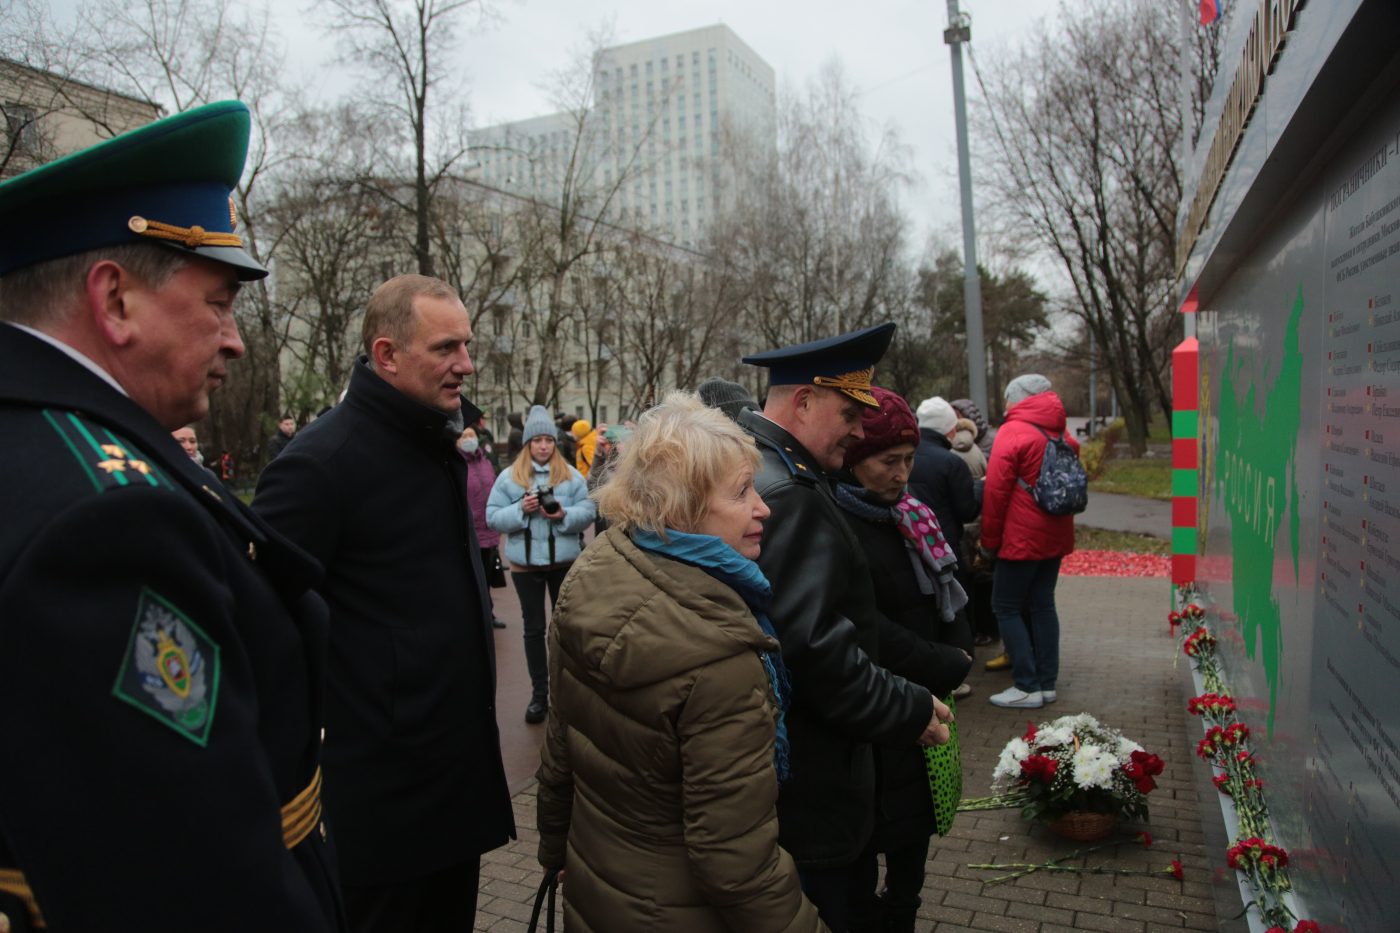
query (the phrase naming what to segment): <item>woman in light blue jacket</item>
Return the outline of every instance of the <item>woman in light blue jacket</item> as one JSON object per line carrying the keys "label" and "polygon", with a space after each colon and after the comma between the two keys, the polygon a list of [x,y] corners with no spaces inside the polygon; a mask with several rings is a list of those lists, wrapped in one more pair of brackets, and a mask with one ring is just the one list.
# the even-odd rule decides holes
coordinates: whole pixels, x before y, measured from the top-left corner
{"label": "woman in light blue jacket", "polygon": [[583,477],[557,450],[556,428],[543,406],[532,407],[525,422],[522,441],[524,446],[513,464],[496,478],[486,505],[487,524],[505,537],[503,551],[521,605],[524,645],[533,694],[525,714],[526,723],[543,723],[549,708],[545,597],[547,590],[552,611],[562,581],[583,547],[583,534],[597,516]]}

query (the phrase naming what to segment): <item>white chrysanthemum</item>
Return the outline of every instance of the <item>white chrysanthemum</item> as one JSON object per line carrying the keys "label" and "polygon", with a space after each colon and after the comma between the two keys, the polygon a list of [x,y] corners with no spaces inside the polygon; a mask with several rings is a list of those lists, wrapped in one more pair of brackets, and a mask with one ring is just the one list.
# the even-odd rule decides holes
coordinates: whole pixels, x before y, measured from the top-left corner
{"label": "white chrysanthemum", "polygon": [[1098,746],[1084,743],[1075,753],[1072,760],[1076,784],[1083,789],[1096,788],[1110,789],[1113,776],[1119,765],[1115,756]]}
{"label": "white chrysanthemum", "polygon": [[1049,724],[1049,728],[1062,728],[1077,732],[1088,729],[1096,730],[1102,728],[1097,720],[1092,716],[1086,713],[1078,714],[1060,717]]}
{"label": "white chrysanthemum", "polygon": [[1021,774],[1020,764],[1030,753],[1030,749],[1027,743],[1021,738],[1013,738],[1003,750],[993,773],[994,782],[1017,777]]}
{"label": "white chrysanthemum", "polygon": [[1074,744],[1074,734],[1070,729],[1056,726],[1052,725],[1038,732],[1035,740],[1037,747],[1054,747]]}

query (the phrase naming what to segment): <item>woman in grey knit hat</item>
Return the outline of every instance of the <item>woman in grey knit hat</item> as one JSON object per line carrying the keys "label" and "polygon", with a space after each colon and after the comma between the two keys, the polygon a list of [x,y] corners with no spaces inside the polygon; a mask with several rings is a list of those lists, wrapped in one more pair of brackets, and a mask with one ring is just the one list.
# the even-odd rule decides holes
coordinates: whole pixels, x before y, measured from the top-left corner
{"label": "woman in grey knit hat", "polygon": [[547,715],[549,691],[547,657],[545,595],[548,591],[551,612],[564,577],[583,548],[583,534],[597,515],[583,476],[564,459],[557,446],[557,429],[546,409],[537,405],[530,409],[522,429],[524,447],[512,465],[498,476],[486,504],[486,522],[505,537],[503,556],[510,566],[511,577],[521,604],[524,645],[533,694],[525,712],[526,723],[542,723]]}
{"label": "woman in grey knit hat", "polygon": [[1015,685],[989,698],[994,705],[1025,710],[1057,701],[1060,629],[1054,596],[1061,560],[1074,550],[1074,522],[1071,514],[1053,515],[1043,511],[1029,491],[1037,480],[1050,436],[1060,436],[1077,454],[1078,442],[1066,433],[1065,408],[1044,375],[1028,374],[1013,379],[1006,388],[1007,415],[988,466],[983,499],[981,552],[997,558],[993,574],[992,606],[1010,662]]}

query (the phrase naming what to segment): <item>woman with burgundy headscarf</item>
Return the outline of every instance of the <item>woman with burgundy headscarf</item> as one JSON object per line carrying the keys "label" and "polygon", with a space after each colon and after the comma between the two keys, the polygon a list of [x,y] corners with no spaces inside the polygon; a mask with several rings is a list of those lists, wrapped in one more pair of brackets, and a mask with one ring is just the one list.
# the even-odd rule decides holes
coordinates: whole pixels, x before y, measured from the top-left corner
{"label": "woman with burgundy headscarf", "polygon": [[[863,437],[848,449],[836,499],[869,559],[878,608],[887,621],[881,622],[881,655],[891,670],[923,685],[938,697],[947,697],[962,682],[972,662],[968,653],[948,643],[964,641],[968,634],[953,631],[956,625],[966,626],[965,618],[957,612],[968,600],[953,574],[957,561],[932,510],[904,491],[920,435],[917,421],[904,399],[885,388],[871,387],[881,408],[862,410]],[[912,745],[906,748],[882,748],[877,823],[872,840],[858,860],[861,887],[851,895],[851,933],[913,930],[934,822],[933,803],[922,749]],[[877,898],[878,852],[886,854],[885,888]]]}

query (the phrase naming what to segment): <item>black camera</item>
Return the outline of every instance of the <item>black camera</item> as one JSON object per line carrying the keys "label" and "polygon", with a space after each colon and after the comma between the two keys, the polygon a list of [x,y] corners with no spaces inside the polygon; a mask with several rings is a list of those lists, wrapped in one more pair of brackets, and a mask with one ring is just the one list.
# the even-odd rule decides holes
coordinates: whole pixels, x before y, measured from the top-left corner
{"label": "black camera", "polygon": [[561,511],[561,507],[553,494],[552,486],[548,485],[540,485],[534,491],[541,510],[548,514],[553,514]]}

